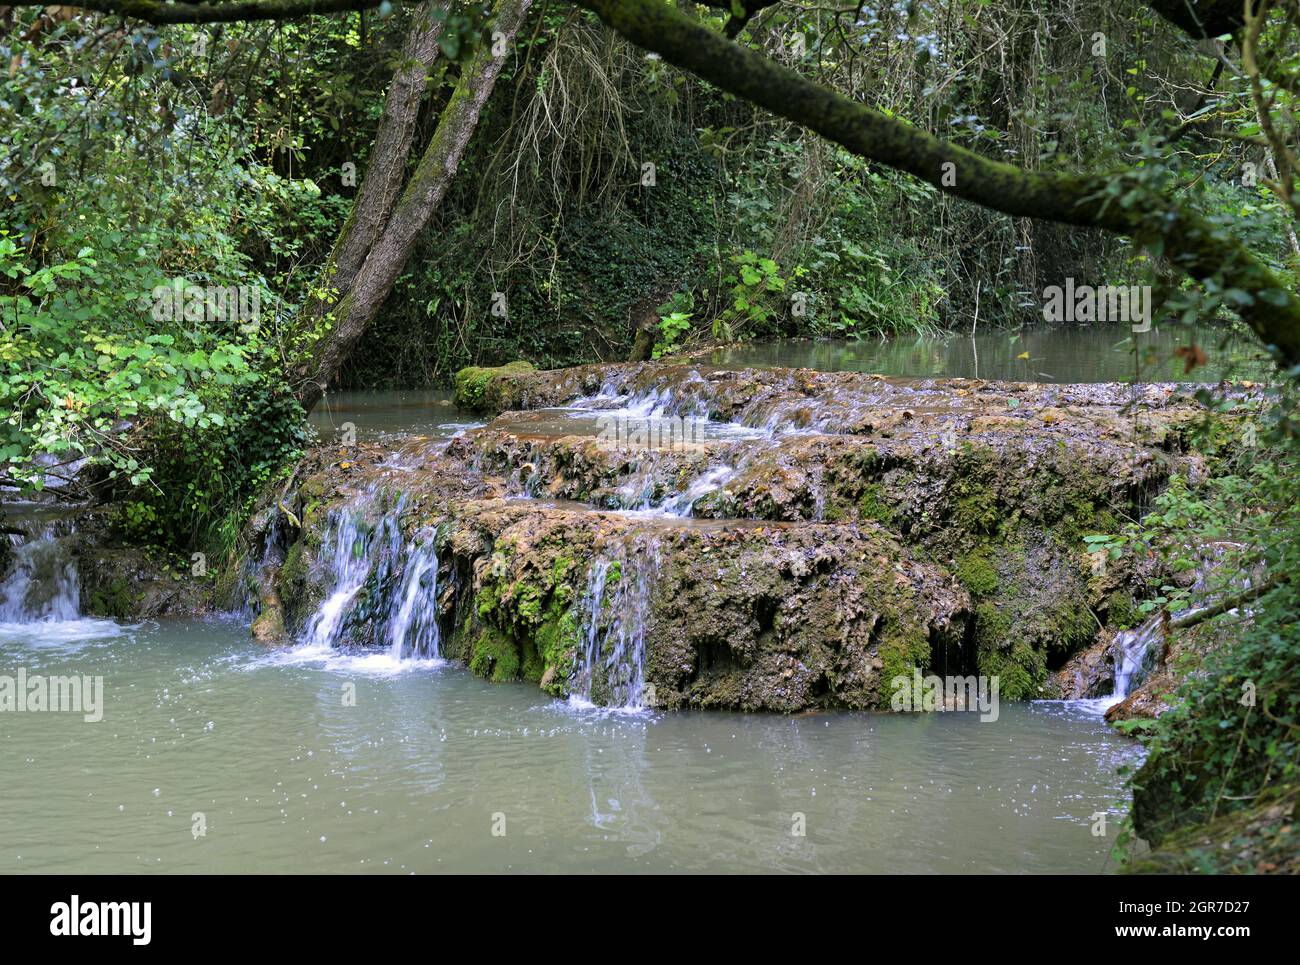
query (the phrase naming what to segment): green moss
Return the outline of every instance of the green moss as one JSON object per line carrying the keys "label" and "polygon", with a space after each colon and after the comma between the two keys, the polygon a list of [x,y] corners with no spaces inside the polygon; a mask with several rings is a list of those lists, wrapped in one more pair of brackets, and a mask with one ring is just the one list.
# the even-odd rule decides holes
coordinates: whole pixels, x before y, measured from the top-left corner
{"label": "green moss", "polygon": [[993,534],[997,532],[1001,521],[997,506],[996,494],[986,489],[976,492],[965,492],[956,499],[953,514],[954,522],[962,529],[973,534]]}
{"label": "green moss", "polygon": [[1008,637],[1011,629],[1012,621],[1010,614],[1005,612],[992,601],[986,601],[977,604],[975,608],[975,637],[981,651],[997,649]]}
{"label": "green moss", "polygon": [[957,577],[974,597],[988,596],[996,592],[999,586],[998,572],[985,553],[977,551],[969,554],[959,561],[956,572]]}
{"label": "green moss", "polygon": [[1061,597],[1047,614],[1048,626],[1054,648],[1065,653],[1071,653],[1089,644],[1093,639],[1099,629],[1098,623],[1087,606],[1086,602],[1078,598]]}
{"label": "green moss", "polygon": [[520,653],[513,640],[502,632],[491,627],[482,627],[473,644],[470,668],[473,673],[490,679],[495,682],[502,682],[516,679],[520,676]]}
{"label": "green moss", "polygon": [[543,681],[544,689],[555,695],[563,694],[573,663],[574,655],[581,643],[581,630],[577,617],[572,608],[564,605],[557,599],[553,599],[535,635],[535,647],[540,659],[541,669],[537,678]]}
{"label": "green moss", "polygon": [[522,656],[521,675],[524,680],[538,682],[542,679],[545,669],[543,660],[533,639],[529,638],[521,643]]}
{"label": "green moss", "polygon": [[999,465],[999,456],[990,450],[967,443],[963,443],[957,456],[952,494],[952,522],[957,528],[973,535],[995,535],[1006,522],[1000,510],[996,482],[1005,469]]}
{"label": "green moss", "polygon": [[923,632],[910,628],[900,628],[897,632],[885,638],[878,647],[877,655],[881,661],[881,699],[887,706],[891,689],[891,682],[899,676],[911,676],[914,668],[924,671],[928,665],[930,656],[930,646]]}
{"label": "green moss", "polygon": [[[300,539],[291,545],[279,570],[278,580],[286,625],[300,628],[319,603],[319,589],[311,580],[309,567],[312,551],[306,539]],[[251,590],[256,594],[259,590],[255,585]]]}
{"label": "green moss", "polygon": [[117,576],[110,582],[95,588],[89,595],[88,603],[91,614],[119,619],[127,619],[134,613],[138,600],[137,595],[132,592],[128,581],[125,577]]}
{"label": "green moss", "polygon": [[499,608],[500,604],[500,589],[494,581],[485,580],[477,594],[475,602],[478,615],[482,620],[490,620]]}
{"label": "green moss", "polygon": [[1137,625],[1140,616],[1135,599],[1131,593],[1117,590],[1109,595],[1106,602],[1107,622],[1113,629],[1130,629]]}
{"label": "green moss", "polygon": [[858,509],[860,517],[865,520],[873,520],[887,526],[894,519],[894,508],[887,500],[882,487],[880,483],[871,483],[866,486],[858,501]]}
{"label": "green moss", "polygon": [[998,679],[999,699],[1016,700],[1027,700],[1039,696],[1039,689],[1046,677],[1046,664],[1042,653],[1024,642],[1014,644],[1009,650],[1001,650],[981,654],[979,670],[981,674]]}
{"label": "green moss", "polygon": [[510,377],[534,371],[534,365],[525,361],[515,361],[497,368],[472,366],[459,370],[454,377],[454,396],[457,406],[472,411],[497,411],[509,407],[508,403],[514,398],[514,394],[500,384],[500,380],[508,381]]}
{"label": "green moss", "polygon": [[992,601],[984,601],[975,606],[975,636],[980,674],[999,678],[999,699],[1020,700],[1036,698],[1047,676],[1046,655],[1043,650],[1022,639],[1016,639],[1013,633],[1015,622],[1010,611],[999,607]]}
{"label": "green moss", "polygon": [[511,589],[511,594],[519,621],[529,624],[536,624],[541,621],[543,600],[547,591],[536,584],[522,580],[515,583]]}

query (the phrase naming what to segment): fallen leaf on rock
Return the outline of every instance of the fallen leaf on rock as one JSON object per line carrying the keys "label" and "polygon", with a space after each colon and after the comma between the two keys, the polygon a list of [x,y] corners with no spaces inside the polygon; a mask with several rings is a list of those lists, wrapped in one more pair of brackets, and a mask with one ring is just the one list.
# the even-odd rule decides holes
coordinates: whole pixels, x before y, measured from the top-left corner
{"label": "fallen leaf on rock", "polygon": [[1184,359],[1184,374],[1192,372],[1195,368],[1205,365],[1207,361],[1207,356],[1199,346],[1194,343],[1188,346],[1182,346],[1176,349],[1174,353],[1176,357]]}

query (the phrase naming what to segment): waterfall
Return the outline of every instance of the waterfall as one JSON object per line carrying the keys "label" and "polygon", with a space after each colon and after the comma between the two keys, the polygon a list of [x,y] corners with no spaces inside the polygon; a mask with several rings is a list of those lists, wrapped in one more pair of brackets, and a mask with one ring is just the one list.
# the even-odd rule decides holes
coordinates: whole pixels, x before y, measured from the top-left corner
{"label": "waterfall", "polygon": [[571,705],[587,708],[598,703],[627,710],[639,710],[646,706],[645,665],[646,631],[653,580],[658,568],[657,543],[641,547],[624,547],[617,555],[601,557],[592,564],[583,603],[583,646],[578,655],[570,696]]}
{"label": "waterfall", "polygon": [[1128,696],[1145,676],[1156,653],[1155,648],[1163,639],[1162,617],[1158,612],[1136,628],[1119,632],[1112,643],[1112,650],[1115,660],[1115,679],[1111,702],[1116,702]]}
{"label": "waterfall", "polygon": [[332,579],[332,588],[329,595],[309,622],[306,635],[309,642],[316,645],[333,646],[341,641],[343,624],[349,608],[363,586],[371,568],[372,535],[364,527],[362,514],[354,510],[339,513],[335,521],[331,550],[328,566]]}
{"label": "waterfall", "polygon": [[406,498],[402,496],[373,523],[374,501],[368,495],[335,515],[325,557],[330,579],[329,594],[309,621],[304,634],[308,646],[316,649],[384,645],[393,660],[438,657],[441,646],[437,601],[437,557],[434,532],[426,531],[420,540],[405,540],[398,522]]}
{"label": "waterfall", "polygon": [[666,515],[683,518],[692,516],[694,503],[704,496],[721,489],[737,475],[737,467],[724,465],[713,468],[695,479],[688,488],[664,501],[662,509]]}
{"label": "waterfall", "polygon": [[66,543],[58,537],[70,533],[70,527],[46,523],[35,533],[26,537],[11,536],[12,564],[8,574],[0,584],[0,623],[17,624],[40,622],[73,621],[80,619],[80,587],[76,563],[70,555]]}
{"label": "waterfall", "polygon": [[390,652],[394,660],[412,657],[423,658],[440,656],[441,643],[438,623],[437,588],[438,560],[433,538],[427,543],[418,547],[413,545],[407,553],[403,586],[395,599],[393,611],[389,623]]}

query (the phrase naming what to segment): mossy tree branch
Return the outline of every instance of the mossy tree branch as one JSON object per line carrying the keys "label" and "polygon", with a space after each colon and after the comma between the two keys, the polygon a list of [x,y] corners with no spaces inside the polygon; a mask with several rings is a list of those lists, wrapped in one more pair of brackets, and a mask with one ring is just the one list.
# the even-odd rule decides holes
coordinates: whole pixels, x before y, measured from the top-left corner
{"label": "mossy tree branch", "polygon": [[[381,236],[404,185],[422,99],[428,87],[430,71],[439,55],[438,41],[449,6],[448,0],[426,0],[413,14],[396,71],[386,95],[364,179],[348,217],[317,280],[295,318],[292,329],[295,334],[316,332],[323,326],[336,301],[350,291],[369,254]],[[292,370],[298,380],[315,376],[309,364],[312,352],[305,352],[291,340]]]}
{"label": "mossy tree branch", "polygon": [[491,42],[480,45],[463,65],[457,83],[415,171],[411,174],[355,274],[351,285],[331,308],[328,319],[304,312],[297,321],[299,327],[309,327],[315,342],[296,367],[295,395],[305,410],[310,411],[328,386],[333,384],[342,365],[359,344],[406,265],[419,237],[444,199],[516,35],[529,10],[532,0],[498,0],[493,14]]}

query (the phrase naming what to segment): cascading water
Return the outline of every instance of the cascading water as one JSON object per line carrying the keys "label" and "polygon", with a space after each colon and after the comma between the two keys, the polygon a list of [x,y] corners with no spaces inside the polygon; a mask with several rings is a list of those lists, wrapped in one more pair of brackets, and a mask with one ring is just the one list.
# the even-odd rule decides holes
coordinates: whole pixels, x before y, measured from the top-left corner
{"label": "cascading water", "polygon": [[643,546],[630,546],[615,554],[595,560],[589,572],[587,589],[583,604],[583,647],[578,656],[569,699],[572,706],[586,708],[599,704],[618,709],[639,710],[646,706],[645,663],[647,621],[650,613],[650,596],[658,565],[657,545],[650,543]]}
{"label": "cascading water", "polygon": [[1114,703],[1128,696],[1149,670],[1151,661],[1156,652],[1155,646],[1163,641],[1162,617],[1158,613],[1135,629],[1122,631],[1116,635],[1112,647],[1115,660],[1115,677],[1114,688],[1110,702]]}
{"label": "cascading water", "polygon": [[80,589],[77,569],[65,542],[59,538],[69,528],[47,523],[30,536],[11,536],[12,567],[0,586],[0,623],[17,624],[40,622],[73,621],[80,619]]}
{"label": "cascading water", "polygon": [[[1129,695],[1147,676],[1165,636],[1166,618],[1157,612],[1136,628],[1118,633],[1112,644],[1115,672],[1115,681],[1110,703],[1116,703]],[[1204,592],[1221,554],[1221,546],[1210,545],[1197,568],[1192,588],[1196,593]],[[1237,581],[1236,589],[1246,589],[1251,585],[1248,577]],[[1176,625],[1178,620],[1192,611],[1172,615],[1166,619]]]}
{"label": "cascading water", "polygon": [[342,627],[348,608],[363,586],[371,568],[371,534],[364,529],[362,513],[352,511],[339,514],[334,526],[329,566],[333,587],[329,595],[309,622],[306,634],[308,642],[315,645],[333,646],[340,641]]}
{"label": "cascading water", "polygon": [[440,657],[441,641],[438,623],[437,582],[438,561],[433,533],[426,533],[421,541],[406,541],[398,524],[405,496],[372,521],[376,511],[373,494],[368,494],[334,518],[327,564],[331,577],[331,591],[307,625],[304,636],[309,653],[358,644],[372,646],[383,642],[393,662]]}
{"label": "cascading water", "polygon": [[1104,715],[1108,710],[1131,694],[1142,682],[1150,671],[1164,637],[1163,620],[1157,613],[1135,628],[1118,632],[1111,643],[1110,650],[1114,667],[1114,681],[1112,693],[1107,696],[1069,700],[1065,703],[1091,714]]}
{"label": "cascading water", "polygon": [[406,555],[404,582],[394,602],[393,611],[389,621],[390,655],[397,661],[413,657],[425,659],[439,656],[441,647],[440,632],[438,624],[438,560],[434,542],[432,538],[426,544],[411,547]]}
{"label": "cascading water", "polygon": [[[780,436],[856,433],[882,402],[902,400],[911,391],[882,382],[880,392],[850,397],[773,397],[761,392],[736,407],[718,392],[716,385],[694,370],[689,376],[671,385],[658,384],[629,389],[624,383],[607,382],[597,394],[576,399],[564,408],[576,416],[590,416],[593,412],[633,419],[661,420],[686,417],[708,420],[721,411],[726,411],[729,421],[709,424],[730,435],[773,438]],[[785,384],[786,390],[799,387],[791,380]],[[916,405],[924,404],[923,396],[916,396]]]}
{"label": "cascading water", "polygon": [[698,477],[683,491],[665,500],[661,508],[665,515],[682,518],[691,517],[695,502],[704,496],[721,489],[738,473],[738,467],[725,465],[716,467]]}

